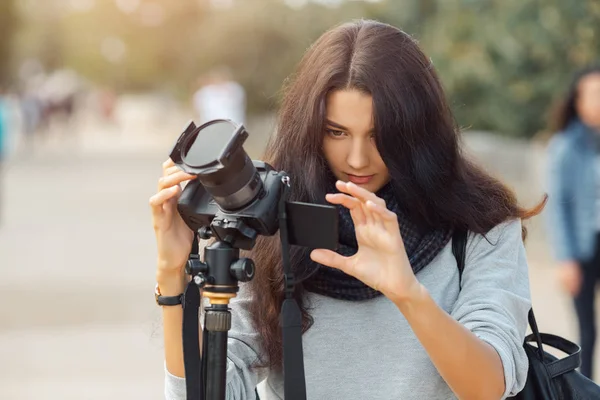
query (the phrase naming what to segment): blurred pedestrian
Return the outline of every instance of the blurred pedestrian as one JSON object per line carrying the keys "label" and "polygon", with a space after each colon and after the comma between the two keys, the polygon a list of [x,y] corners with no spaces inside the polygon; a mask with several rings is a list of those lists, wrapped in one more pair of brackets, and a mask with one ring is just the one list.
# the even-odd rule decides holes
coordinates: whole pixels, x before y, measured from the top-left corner
{"label": "blurred pedestrian", "polygon": [[8,114],[8,103],[3,90],[0,86],[0,223],[2,219],[2,208],[3,184],[2,175],[3,177],[3,168],[4,160],[6,156],[8,146],[7,142],[8,130],[7,122]]}
{"label": "blurred pedestrian", "polygon": [[0,168],[2,162],[5,150],[5,142],[7,133],[7,129],[6,125],[5,116],[6,111],[5,110],[6,106],[2,88],[0,88]]}
{"label": "blurred pedestrian", "polygon": [[237,123],[245,123],[246,100],[246,96],[244,88],[232,78],[230,70],[225,67],[220,67],[211,71],[206,78],[205,82],[201,86],[194,94],[193,99],[193,103],[195,110],[199,117],[201,123],[216,119],[229,119]]}
{"label": "blurred pedestrian", "polygon": [[593,373],[593,358],[596,335],[596,326],[594,305],[596,284],[600,276],[600,65],[584,69],[576,74],[566,95],[552,115],[555,134],[551,140],[548,151],[548,183],[549,197],[548,210],[550,238],[559,265],[558,276],[561,284],[574,300],[574,307],[577,314],[582,352],[581,372],[592,379]]}
{"label": "blurred pedestrian", "polygon": [[23,138],[27,145],[32,146],[35,140],[35,136],[38,132],[41,124],[43,113],[43,104],[33,91],[25,91],[20,97],[20,112],[23,118]]}

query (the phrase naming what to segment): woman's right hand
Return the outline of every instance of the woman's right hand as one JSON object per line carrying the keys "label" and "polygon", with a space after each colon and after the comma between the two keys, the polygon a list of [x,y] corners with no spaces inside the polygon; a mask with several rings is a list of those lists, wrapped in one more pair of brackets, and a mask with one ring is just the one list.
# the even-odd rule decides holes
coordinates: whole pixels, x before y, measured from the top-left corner
{"label": "woman's right hand", "polygon": [[152,219],[157,245],[157,281],[163,295],[176,295],[182,292],[185,279],[185,273],[184,268],[190,253],[194,236],[192,231],[183,220],[177,209],[177,203],[182,191],[181,184],[196,178],[196,176],[188,174],[178,168],[170,158],[162,164],[163,176],[159,179],[157,193],[148,200],[152,211]]}

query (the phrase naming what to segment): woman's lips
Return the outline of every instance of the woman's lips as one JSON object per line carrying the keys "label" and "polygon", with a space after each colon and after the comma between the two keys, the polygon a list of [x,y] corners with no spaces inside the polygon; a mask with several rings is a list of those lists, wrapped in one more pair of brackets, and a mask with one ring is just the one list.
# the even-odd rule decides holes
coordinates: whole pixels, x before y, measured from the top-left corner
{"label": "woman's lips", "polygon": [[366,175],[360,176],[348,174],[347,173],[349,181],[356,184],[366,184],[370,182],[374,175]]}

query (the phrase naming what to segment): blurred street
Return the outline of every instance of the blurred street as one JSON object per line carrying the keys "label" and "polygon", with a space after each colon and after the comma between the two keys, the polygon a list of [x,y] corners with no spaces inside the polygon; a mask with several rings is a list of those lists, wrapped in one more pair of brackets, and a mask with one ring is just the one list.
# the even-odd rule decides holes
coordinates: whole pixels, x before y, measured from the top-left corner
{"label": "blurred street", "polygon": [[[155,258],[155,247],[147,199],[154,192],[161,165],[170,146],[170,138],[138,141],[117,136],[88,135],[75,143],[58,141],[40,148],[33,154],[14,156],[3,171],[0,230],[0,357],[0,398],[10,400],[48,399],[162,399],[163,370],[160,315],[153,298]],[[569,301],[556,286],[539,219],[532,224],[528,247],[531,260],[531,284],[538,321],[542,330],[576,339],[575,323]],[[477,152],[486,152],[482,137],[469,141]],[[504,151],[501,145],[487,143],[495,153]],[[520,160],[535,160],[535,157],[516,156]],[[497,157],[511,163],[510,158]],[[520,179],[529,179],[521,173]]]}
{"label": "blurred street", "polygon": [[3,304],[0,310],[0,397],[7,400],[32,399],[162,399],[163,373],[160,316],[153,297],[155,262],[154,240],[147,201],[155,189],[157,176],[166,151],[122,151],[126,146],[114,139],[113,148],[109,143],[89,138],[89,150],[63,152],[51,147],[33,157],[15,158],[6,168],[2,185],[2,215],[0,225],[0,298]]}

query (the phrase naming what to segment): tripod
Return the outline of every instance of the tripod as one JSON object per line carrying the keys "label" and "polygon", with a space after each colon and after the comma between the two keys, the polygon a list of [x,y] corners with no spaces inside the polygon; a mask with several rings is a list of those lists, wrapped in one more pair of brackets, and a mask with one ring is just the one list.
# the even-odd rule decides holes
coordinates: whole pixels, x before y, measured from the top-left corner
{"label": "tripod", "polygon": [[[200,261],[197,236],[193,242],[192,250],[185,271],[193,278],[187,285],[183,298],[183,344],[186,381],[187,400],[225,400],[226,392],[227,347],[228,332],[231,327],[231,314],[228,307],[230,300],[236,296],[239,289],[238,282],[250,282],[254,276],[255,266],[251,259],[239,257],[239,248],[253,248],[257,232],[247,226],[241,218],[220,216],[214,218],[209,227],[204,227],[199,230],[197,235],[204,240],[215,236],[218,240],[204,249],[204,262]],[[281,239],[285,298],[282,304],[280,323],[282,328],[283,346],[284,395],[287,400],[306,400],[306,392],[302,342],[302,318],[299,306],[293,296],[295,283],[294,276],[290,269],[289,250],[286,204],[289,179],[285,179],[278,205],[279,230]],[[202,345],[202,357],[200,357],[198,313],[202,298],[200,287],[204,296],[208,298],[210,305],[205,308],[205,316]]]}
{"label": "tripod", "polygon": [[[188,400],[225,400],[228,331],[231,327],[231,314],[228,306],[231,299],[236,296],[239,289],[238,282],[247,282],[253,278],[255,269],[252,260],[245,258],[239,258],[239,249],[224,241],[217,241],[204,250],[205,257],[203,262],[199,260],[199,256],[192,251],[185,271],[193,277],[186,289],[184,296],[183,338],[184,360],[186,375],[187,396]],[[199,353],[199,339],[198,314],[202,296],[207,297],[210,305],[205,308],[202,348],[202,358]],[[208,230],[201,237],[208,237]],[[201,296],[199,288],[203,289]]]}

